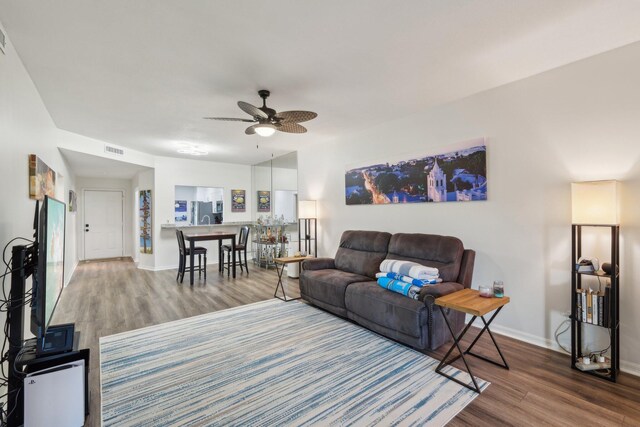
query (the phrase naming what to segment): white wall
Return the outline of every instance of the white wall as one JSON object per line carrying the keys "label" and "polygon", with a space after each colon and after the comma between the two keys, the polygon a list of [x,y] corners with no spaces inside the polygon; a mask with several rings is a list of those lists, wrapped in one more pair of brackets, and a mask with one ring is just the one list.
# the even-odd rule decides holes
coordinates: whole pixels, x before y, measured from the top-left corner
{"label": "white wall", "polygon": [[[68,190],[76,190],[75,177],[58,150],[57,146],[67,139],[69,133],[56,128],[43,103],[37,90],[20,60],[11,43],[9,34],[4,55],[0,53],[0,183],[0,198],[2,205],[0,212],[0,240],[3,246],[12,238],[21,236],[30,239],[33,235],[33,222],[35,202],[29,198],[28,154],[36,154],[58,174],[57,180],[56,197],[68,204]],[[66,221],[65,250],[65,284],[68,284],[77,265],[76,234],[77,214],[67,212]],[[5,282],[5,292],[9,292],[10,276]],[[5,312],[0,314],[0,323],[4,324]],[[83,141],[83,137],[75,135],[75,141]],[[25,322],[25,327],[29,328],[28,317]]]}
{"label": "white wall", "polygon": [[[621,268],[621,355],[624,369],[640,372],[640,310],[636,309],[640,296],[640,270],[633,265],[640,255],[640,214],[636,208],[640,202],[640,42],[583,61],[358,133],[342,136],[331,143],[302,148],[298,154],[300,199],[317,199],[319,215],[319,253],[333,257],[342,231],[349,229],[369,229],[393,232],[420,232],[458,236],[470,248],[477,250],[474,285],[490,283],[495,279],[503,279],[512,302],[495,321],[501,330],[538,344],[552,346],[553,332],[570,306],[571,224],[570,181],[618,179],[623,181],[622,249]],[[372,206],[346,206],[344,192],[345,165],[361,159],[381,160],[402,153],[431,152],[436,148],[482,136],[487,137],[489,200],[485,202]],[[565,346],[570,341],[565,333]]]}
{"label": "white wall", "polygon": [[[161,223],[174,223],[175,185],[209,187],[224,187],[223,206],[223,222],[251,221],[254,197],[251,193],[251,166],[246,165],[219,163],[196,160],[161,157],[155,157],[155,167],[153,213],[154,222],[153,226],[154,234],[154,269],[177,268],[178,252],[175,231],[171,229],[162,230]],[[231,189],[247,189],[246,212],[240,213],[231,212]],[[209,249],[208,258],[209,264],[217,263],[217,242],[201,242]]]}
{"label": "white wall", "polygon": [[[149,167],[153,167],[154,163],[154,156],[150,154],[142,152],[110,143],[107,144],[103,141],[86,137],[78,134],[62,130],[58,130],[62,136],[58,142],[58,147],[103,158],[114,159],[123,162]],[[121,148],[123,151],[123,155],[117,155],[105,152],[105,145]]]}
{"label": "white wall", "polygon": [[[28,154],[36,154],[58,174],[57,179],[56,198],[68,203],[68,191],[75,188],[75,178],[57,149],[57,144],[65,134],[55,127],[34,85],[9,40],[4,55],[0,54],[0,180],[3,184],[0,188],[0,198],[4,205],[0,212],[0,242],[7,242],[12,238],[19,236],[31,238],[33,234],[33,222],[35,202],[29,198]],[[77,263],[75,243],[75,216],[67,214],[66,241],[65,283],[68,283]]]}
{"label": "white wall", "polygon": [[77,232],[78,240],[77,244],[78,252],[78,258],[84,260],[84,225],[86,222],[84,219],[84,190],[118,190],[123,192],[124,201],[123,206],[124,211],[123,248],[123,252],[124,256],[132,256],[133,252],[133,242],[130,237],[134,231],[131,212],[133,211],[132,184],[132,180],[108,178],[96,178],[78,177],[76,181],[78,209],[77,216]]}

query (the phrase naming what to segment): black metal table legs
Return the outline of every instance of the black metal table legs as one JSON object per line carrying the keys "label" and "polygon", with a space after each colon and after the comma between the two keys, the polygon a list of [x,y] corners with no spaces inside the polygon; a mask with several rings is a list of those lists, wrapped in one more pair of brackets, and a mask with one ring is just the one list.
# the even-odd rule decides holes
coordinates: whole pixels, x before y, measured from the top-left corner
{"label": "black metal table legs", "polygon": [[[496,341],[489,328],[489,326],[503,307],[498,308],[487,323],[483,316],[473,316],[472,318],[457,338],[443,310],[443,307],[439,306],[442,315],[454,341],[453,344],[442,359],[435,371],[439,374],[449,379],[478,393],[482,392],[466,360],[465,355],[470,355],[506,369],[510,369]],[[485,331],[488,333],[502,361],[502,364],[481,355],[471,352],[473,348]],[[461,357],[472,381],[473,386],[447,374],[443,373],[442,369],[447,365],[450,365]],[[477,317],[481,318],[484,324],[483,328],[466,350],[463,351],[460,345],[462,340]],[[458,349],[459,355],[447,360],[454,348]]]}
{"label": "black metal table legs", "polygon": [[[301,299],[301,297],[295,298],[291,298],[286,296],[286,293],[283,285],[282,278],[283,272],[286,265],[285,263],[281,263],[281,268],[278,268],[278,263],[276,263],[276,269],[278,273],[278,283],[275,290],[274,295],[274,297],[286,302]],[[278,295],[278,289],[279,287],[282,291],[282,297]]]}

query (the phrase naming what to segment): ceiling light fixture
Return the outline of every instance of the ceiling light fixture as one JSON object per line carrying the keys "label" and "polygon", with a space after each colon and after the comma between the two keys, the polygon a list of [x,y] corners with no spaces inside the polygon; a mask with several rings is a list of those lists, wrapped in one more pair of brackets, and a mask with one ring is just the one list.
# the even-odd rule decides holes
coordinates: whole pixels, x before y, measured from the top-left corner
{"label": "ceiling light fixture", "polygon": [[267,137],[271,136],[275,133],[276,129],[274,125],[270,124],[260,124],[254,126],[255,133],[263,137]]}
{"label": "ceiling light fixture", "polygon": [[177,150],[178,154],[186,154],[194,156],[203,156],[208,154],[210,153],[206,150],[195,146],[184,146],[184,147]]}

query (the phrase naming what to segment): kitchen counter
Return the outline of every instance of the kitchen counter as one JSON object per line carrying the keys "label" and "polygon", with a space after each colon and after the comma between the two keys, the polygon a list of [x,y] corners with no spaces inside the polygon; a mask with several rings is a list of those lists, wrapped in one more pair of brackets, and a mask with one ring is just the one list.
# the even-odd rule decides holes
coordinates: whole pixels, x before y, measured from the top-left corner
{"label": "kitchen counter", "polygon": [[169,223],[165,223],[161,224],[161,229],[174,229],[178,228],[183,229],[189,228],[198,229],[212,229],[224,227],[232,227],[246,225],[251,225],[254,223],[251,221],[239,221],[237,222],[223,222],[222,224],[198,225],[184,224]]}

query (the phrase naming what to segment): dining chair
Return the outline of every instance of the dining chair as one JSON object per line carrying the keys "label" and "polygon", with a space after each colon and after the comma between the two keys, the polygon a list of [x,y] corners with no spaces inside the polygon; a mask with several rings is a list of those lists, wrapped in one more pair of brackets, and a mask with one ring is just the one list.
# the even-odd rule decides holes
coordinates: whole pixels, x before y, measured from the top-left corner
{"label": "dining chair", "polygon": [[[186,269],[186,263],[188,258],[190,258],[190,248],[186,246],[183,230],[176,229],[176,236],[178,241],[179,251],[179,261],[178,272],[176,280],[182,283]],[[198,255],[198,267],[199,277],[202,277],[202,271],[204,271],[204,278],[206,279],[207,250],[205,247],[204,247],[194,247],[194,256]],[[204,256],[204,269],[202,265],[202,256]],[[193,265],[189,267],[193,270]]]}
{"label": "dining chair", "polygon": [[[248,269],[247,254],[248,240],[250,232],[249,226],[241,226],[238,239],[235,249],[236,249],[236,265],[239,265],[241,270],[246,269],[247,274],[249,273]],[[231,269],[232,252],[232,245],[222,245],[223,253],[223,264],[227,270],[228,276]],[[227,259],[225,264],[224,260],[226,255]]]}

